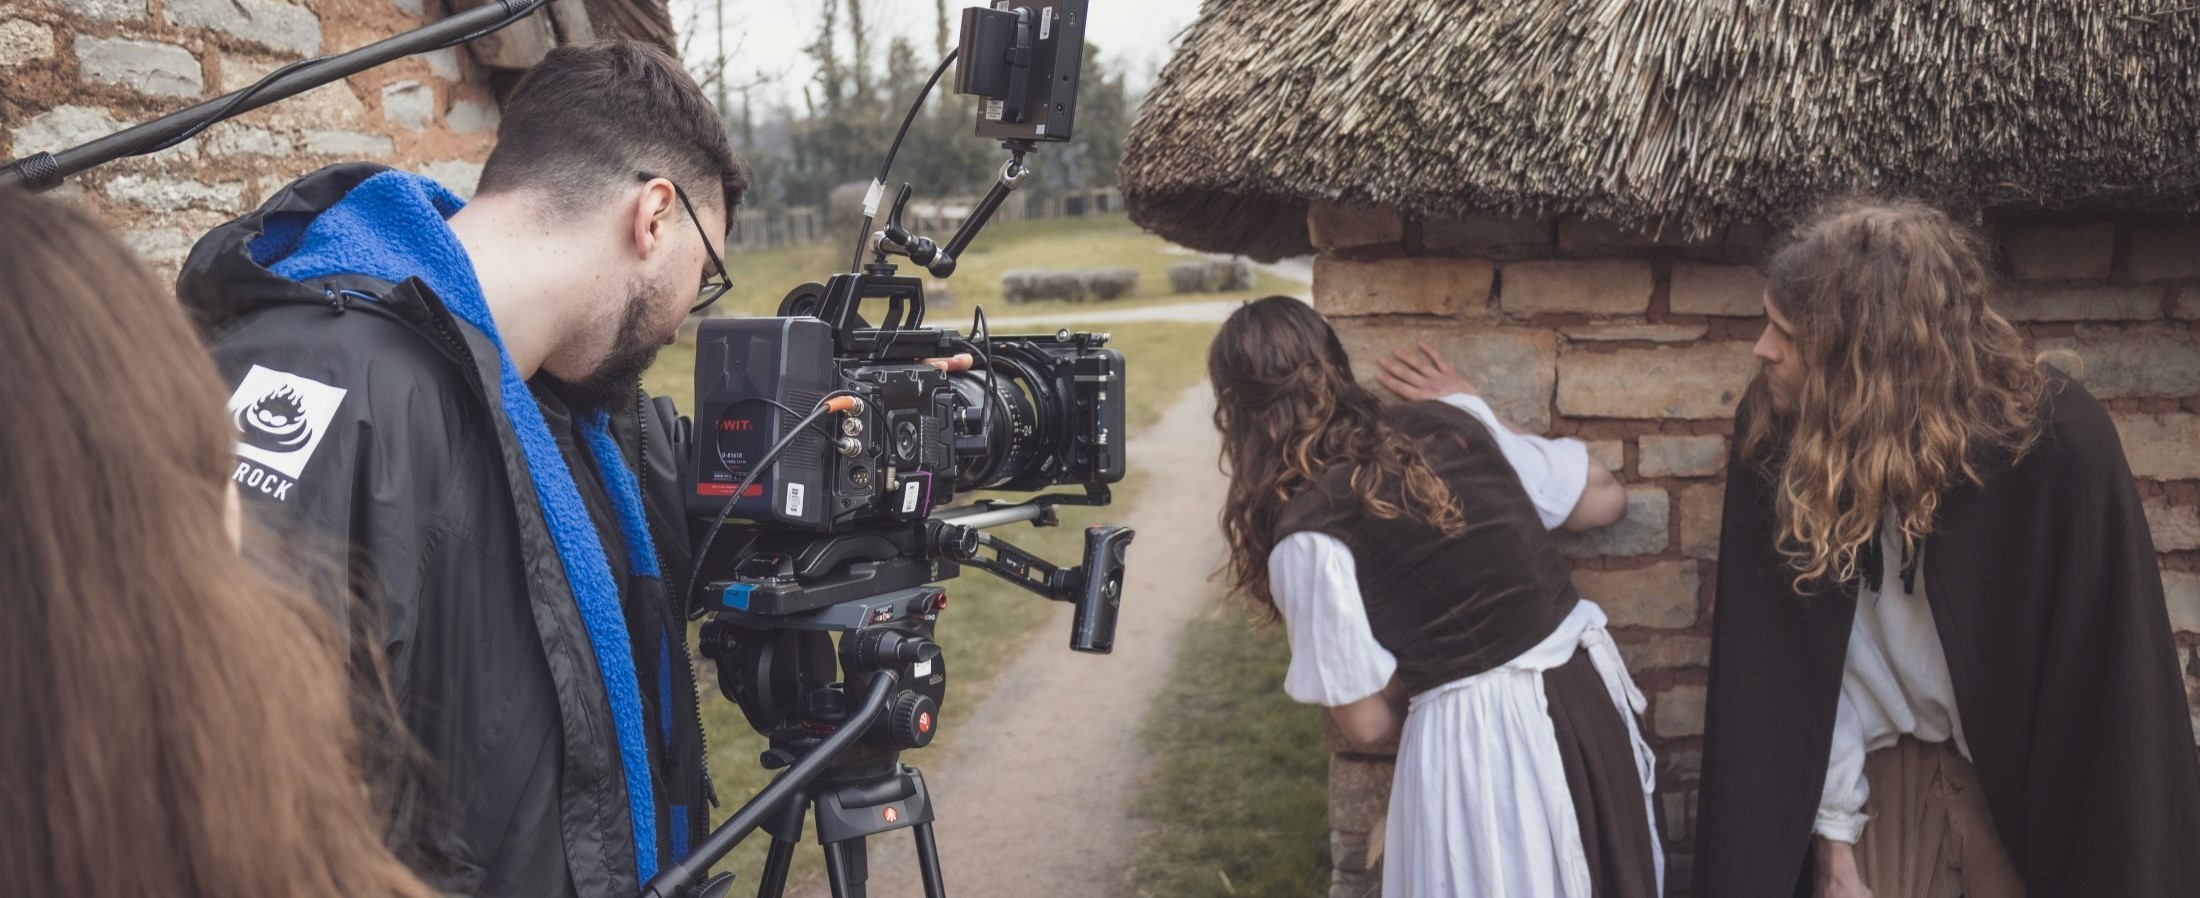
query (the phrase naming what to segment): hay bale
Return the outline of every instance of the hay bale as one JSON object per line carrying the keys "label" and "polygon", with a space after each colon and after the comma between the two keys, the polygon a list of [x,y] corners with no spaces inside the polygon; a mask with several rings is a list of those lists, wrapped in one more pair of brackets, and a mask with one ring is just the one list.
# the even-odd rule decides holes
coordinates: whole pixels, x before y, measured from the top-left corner
{"label": "hay bale", "polygon": [[1167,270],[1172,292],[1176,294],[1188,294],[1212,292],[1210,267],[1206,261],[1189,261],[1170,265]]}
{"label": "hay bale", "polygon": [[1006,272],[1002,275],[1001,290],[1003,298],[1009,303],[1023,303],[1047,298],[1044,292],[1045,287],[1043,280],[1047,272],[1036,270],[1020,269]]}
{"label": "hay bale", "polygon": [[1139,275],[1137,270],[1129,268],[1111,268],[1085,272],[1082,277],[1084,289],[1094,299],[1104,301],[1119,299],[1135,292]]}
{"label": "hay bale", "polygon": [[1252,285],[1252,271],[1249,263],[1242,257],[1210,260],[1211,282],[1215,284],[1214,292],[1227,292],[1249,290]]}
{"label": "hay bale", "polygon": [[1087,297],[1087,290],[1083,279],[1079,274],[1072,272],[1057,272],[1051,271],[1041,273],[1042,293],[1046,298],[1077,302],[1084,301]]}

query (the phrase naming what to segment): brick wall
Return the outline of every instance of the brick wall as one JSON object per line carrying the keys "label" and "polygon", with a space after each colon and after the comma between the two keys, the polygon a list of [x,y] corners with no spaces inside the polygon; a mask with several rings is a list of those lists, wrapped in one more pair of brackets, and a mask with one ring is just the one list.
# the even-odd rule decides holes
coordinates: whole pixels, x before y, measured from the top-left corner
{"label": "brick wall", "polygon": [[[1316,249],[1314,304],[1334,321],[1365,379],[1376,355],[1426,339],[1484,390],[1493,407],[1519,427],[1580,438],[1628,487],[1628,517],[1613,529],[1563,538],[1581,593],[1605,607],[1634,676],[1650,700],[1646,734],[1659,753],[1661,828],[1671,848],[1670,881],[1686,887],[1698,774],[1724,464],[1735,405],[1756,368],[1750,348],[1761,329],[1762,278],[1753,267],[1768,249],[1764,230],[1741,225],[1699,241],[1662,239],[1573,218],[1414,221],[1384,210],[1316,205],[1308,220]],[[2087,384],[2113,410],[2143,495],[2162,564],[2189,694],[2200,709],[2200,320],[2200,220],[2091,219],[1997,224],[1993,230],[2009,262],[2010,285],[2002,307],[2045,350],[2067,350],[2084,360]],[[1330,730],[1335,897],[1374,895],[1389,773],[1388,757],[1351,746]]]}
{"label": "brick wall", "polygon": [[[438,0],[0,0],[0,159],[63,149],[247,85],[278,66],[305,56],[346,51],[415,27],[441,12]],[[494,137],[498,116],[486,69],[458,48],[392,62],[223,123],[178,147],[147,157],[119,161],[83,174],[53,193],[92,211],[162,272],[171,276],[197,237],[213,226],[251,209],[291,180],[323,166],[348,161],[372,161],[430,174],[463,193],[470,193]]]}

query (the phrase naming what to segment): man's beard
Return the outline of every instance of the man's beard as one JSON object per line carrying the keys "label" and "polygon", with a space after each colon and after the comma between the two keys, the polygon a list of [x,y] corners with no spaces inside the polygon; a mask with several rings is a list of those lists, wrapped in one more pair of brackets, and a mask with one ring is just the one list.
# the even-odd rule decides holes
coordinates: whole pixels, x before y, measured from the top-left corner
{"label": "man's beard", "polygon": [[629,288],[629,297],[608,355],[590,374],[576,381],[564,381],[544,372],[558,395],[577,411],[611,410],[619,404],[632,402],[642,374],[650,367],[662,345],[662,340],[652,339],[643,332],[651,301],[649,285],[639,284]]}

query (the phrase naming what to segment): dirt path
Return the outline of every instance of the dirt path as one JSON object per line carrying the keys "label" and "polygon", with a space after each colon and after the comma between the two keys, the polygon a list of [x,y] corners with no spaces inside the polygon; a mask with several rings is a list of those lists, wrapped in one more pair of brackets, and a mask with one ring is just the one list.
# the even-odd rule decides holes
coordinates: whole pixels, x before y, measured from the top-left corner
{"label": "dirt path", "polygon": [[[1131,442],[1131,462],[1151,478],[1123,520],[1135,528],[1115,651],[1103,657],[1068,651],[1069,606],[1039,629],[1029,648],[1004,671],[979,709],[952,736],[951,754],[944,763],[928,765],[922,751],[910,757],[924,769],[938,808],[936,830],[947,888],[955,898],[1034,896],[1041,898],[1111,898],[1129,893],[1123,882],[1138,834],[1129,807],[1148,762],[1138,730],[1173,665],[1182,628],[1202,607],[1222,551],[1215,520],[1225,485],[1216,468],[1217,437],[1211,424],[1212,394],[1204,382],[1188,389],[1159,422]],[[871,898],[911,898],[922,895],[908,835],[897,832],[871,842]],[[816,898],[830,895],[821,878],[795,894]]]}

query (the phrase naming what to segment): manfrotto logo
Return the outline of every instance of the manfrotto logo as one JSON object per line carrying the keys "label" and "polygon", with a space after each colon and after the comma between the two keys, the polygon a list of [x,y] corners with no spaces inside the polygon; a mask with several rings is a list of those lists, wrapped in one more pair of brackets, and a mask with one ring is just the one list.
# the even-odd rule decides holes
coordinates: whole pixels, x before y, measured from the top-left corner
{"label": "manfrotto logo", "polygon": [[242,462],[237,477],[239,484],[279,499],[285,498],[295,479],[302,475],[348,391],[303,376],[254,365],[238,385],[228,403],[228,412],[239,433],[238,454]]}

